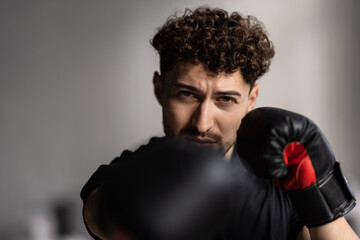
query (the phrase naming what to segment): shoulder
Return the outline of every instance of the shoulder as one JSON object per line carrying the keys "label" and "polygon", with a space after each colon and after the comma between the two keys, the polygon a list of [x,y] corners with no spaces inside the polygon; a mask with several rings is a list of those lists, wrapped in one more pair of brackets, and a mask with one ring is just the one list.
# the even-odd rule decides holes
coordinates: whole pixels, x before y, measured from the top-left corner
{"label": "shoulder", "polygon": [[115,166],[120,166],[134,158],[135,155],[144,153],[147,150],[150,145],[156,145],[163,141],[164,137],[152,137],[147,144],[143,145],[142,145],[134,151],[126,150],[123,151],[120,156],[117,157],[110,162],[110,165]]}
{"label": "shoulder", "polygon": [[148,144],[140,146],[137,150],[134,151],[124,150],[119,157],[114,158],[109,164],[104,164],[99,167],[91,176],[82,189],[80,193],[81,199],[85,202],[90,193],[95,189],[103,185],[106,181],[110,181],[114,176],[119,174],[122,170],[124,166],[131,162],[136,154],[144,152],[149,144],[155,144],[163,139],[161,138],[153,137],[155,138],[151,138]]}

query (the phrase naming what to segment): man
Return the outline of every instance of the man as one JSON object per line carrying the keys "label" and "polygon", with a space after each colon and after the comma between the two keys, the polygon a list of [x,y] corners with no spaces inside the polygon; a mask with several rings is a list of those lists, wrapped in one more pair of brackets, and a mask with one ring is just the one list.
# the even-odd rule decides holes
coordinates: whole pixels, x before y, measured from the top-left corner
{"label": "man", "polygon": [[[222,9],[199,8],[193,11],[186,10],[183,16],[169,18],[165,25],[160,29],[151,42],[160,55],[160,73],[155,72],[153,78],[155,96],[162,107],[164,131],[167,136],[189,140],[197,145],[222,151],[228,164],[232,166],[240,190],[233,192],[235,202],[241,202],[232,211],[231,220],[219,231],[218,239],[311,239],[329,239],[358,239],[345,220],[341,217],[327,224],[310,228],[310,234],[294,210],[288,196],[276,188],[270,180],[260,179],[248,171],[237,155],[235,144],[239,127],[245,115],[253,109],[258,95],[258,86],[255,81],[267,71],[274,53],[273,45],[267,36],[261,23],[255,17],[243,17],[237,13],[229,14]],[[99,215],[96,209],[99,203],[101,184],[96,184],[93,176],[92,179],[82,191],[82,197],[84,201],[84,219],[90,232],[100,238],[108,239],[98,221]],[[117,235],[124,239],[130,239],[131,234],[121,230]],[[113,165],[120,162],[114,160]]]}

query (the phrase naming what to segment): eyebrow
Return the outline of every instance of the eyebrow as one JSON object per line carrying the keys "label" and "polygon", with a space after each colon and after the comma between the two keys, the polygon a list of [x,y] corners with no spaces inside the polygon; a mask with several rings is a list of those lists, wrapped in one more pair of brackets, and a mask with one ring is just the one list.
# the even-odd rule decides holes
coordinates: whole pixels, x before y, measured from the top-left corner
{"label": "eyebrow", "polygon": [[228,95],[237,96],[241,97],[241,94],[239,92],[233,91],[219,91],[214,94],[219,95]]}
{"label": "eyebrow", "polygon": [[173,85],[179,88],[184,88],[195,92],[198,93],[200,92],[200,90],[196,88],[195,87],[180,83],[176,83]]}
{"label": "eyebrow", "polygon": [[[198,93],[200,92],[200,90],[192,86],[187,85],[182,83],[176,83],[173,85],[179,88],[184,88],[195,92]],[[216,94],[214,95],[226,95],[237,96],[241,97],[242,96],[239,92],[235,91],[218,91],[214,93]]]}

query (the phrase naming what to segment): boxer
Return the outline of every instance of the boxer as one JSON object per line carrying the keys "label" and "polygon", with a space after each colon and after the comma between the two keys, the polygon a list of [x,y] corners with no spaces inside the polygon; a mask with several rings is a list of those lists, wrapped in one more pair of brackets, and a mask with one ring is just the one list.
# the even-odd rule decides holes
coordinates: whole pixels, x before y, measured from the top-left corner
{"label": "boxer", "polygon": [[[208,239],[311,239],[358,239],[346,221],[342,216],[355,204],[339,174],[340,170],[329,161],[329,166],[318,172],[318,161],[310,157],[316,177],[312,177],[309,186],[301,183],[299,189],[292,188],[291,180],[285,182],[282,178],[288,178],[283,168],[292,168],[292,147],[285,151],[290,154],[283,163],[275,166],[278,170],[263,168],[259,171],[257,161],[262,161],[262,157],[266,155],[266,143],[271,144],[268,140],[269,134],[259,134],[265,138],[258,141],[264,143],[259,151],[265,154],[255,161],[242,150],[258,148],[257,143],[236,144],[236,140],[242,136],[242,118],[254,108],[258,93],[257,79],[267,72],[275,52],[262,23],[252,16],[244,16],[235,12],[231,14],[221,9],[199,8],[192,11],[187,9],[182,16],[172,16],[158,31],[151,42],[160,55],[160,72],[155,72],[153,78],[155,95],[162,108],[164,132],[168,137],[185,140],[211,151],[221,152],[225,163],[229,166],[226,171],[231,178],[230,185],[224,184],[225,189],[232,189],[231,194],[227,191],[220,194],[225,200],[219,205],[215,204],[214,212],[221,223],[210,221],[205,217],[199,221],[204,228],[181,227],[184,222],[196,223],[189,213],[188,220],[181,221],[178,228],[174,225],[174,229],[182,229],[191,236],[205,236],[204,229],[216,229],[215,234],[210,234]],[[110,165],[99,168],[84,187],[81,193],[84,204],[84,221],[91,235],[96,239],[111,239],[115,232],[119,239],[162,239],[158,236],[172,236],[177,235],[171,231],[164,235],[160,232],[167,231],[165,227],[152,233],[148,226],[149,222],[140,220],[143,224],[137,225],[138,221],[130,218],[135,217],[143,219],[140,213],[121,216],[116,210],[114,202],[108,204],[107,200],[117,201],[122,198],[127,198],[130,203],[132,194],[122,194],[119,189],[124,184],[132,185],[132,181],[118,181],[112,176],[121,174],[121,168],[125,167],[122,160],[130,159],[133,154],[125,151],[119,159],[115,159]],[[314,219],[309,213],[307,206],[326,206],[313,203],[301,193],[316,184],[312,189],[322,190],[323,174],[330,176],[328,169],[333,169],[340,189],[345,189],[342,200],[346,204],[337,210],[331,207],[325,211],[320,210]],[[221,192],[218,188],[205,188],[205,195],[201,195],[202,191],[193,191],[189,183],[189,192],[195,192],[194,199],[202,199],[206,196]],[[282,175],[275,176],[270,174],[265,178],[258,177],[257,173],[282,171]],[[167,206],[167,197],[158,199],[157,206]],[[223,216],[217,211],[223,203],[232,210],[223,211]],[[165,182],[177,181],[176,175],[169,174]],[[152,162],[156,157],[147,158],[138,152],[133,153]],[[164,194],[171,199],[177,191]],[[144,192],[140,191],[133,196],[147,196]],[[302,205],[299,199],[306,199],[309,203]],[[273,182],[273,178],[280,178],[277,182],[278,188]],[[256,121],[253,126],[261,125],[261,121]],[[174,156],[182,156],[178,150]],[[189,209],[196,212],[191,203]],[[131,204],[126,204],[120,207],[127,208]],[[240,143],[247,142],[245,137]],[[202,159],[196,156],[190,159]],[[298,149],[296,144],[290,146]],[[196,175],[196,169],[191,171]],[[136,204],[131,206],[136,210]]]}

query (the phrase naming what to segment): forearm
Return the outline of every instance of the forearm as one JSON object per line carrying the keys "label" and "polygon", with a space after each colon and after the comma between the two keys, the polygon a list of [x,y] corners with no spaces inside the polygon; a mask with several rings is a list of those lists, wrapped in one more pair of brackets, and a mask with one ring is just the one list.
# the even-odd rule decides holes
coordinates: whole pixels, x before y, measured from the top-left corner
{"label": "forearm", "polygon": [[309,229],[310,235],[312,240],[340,240],[338,239],[347,240],[359,240],[358,236],[356,234],[347,222],[344,217],[342,217],[332,222],[318,227],[314,227]]}
{"label": "forearm", "polygon": [[298,235],[297,240],[340,240],[338,239],[345,240],[357,240],[359,239],[353,230],[349,225],[346,220],[342,217],[330,223],[317,227],[310,228],[310,230],[304,226],[301,230]]}

